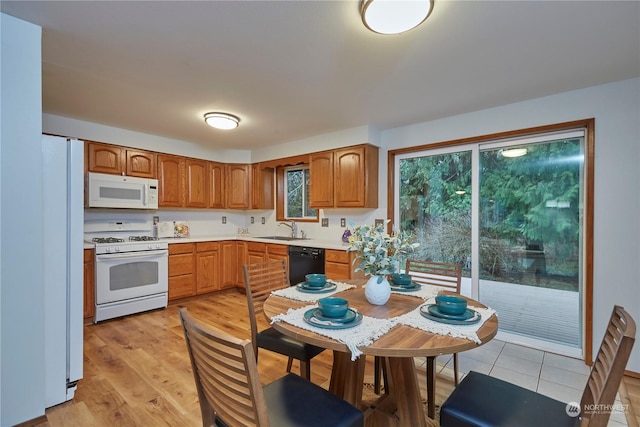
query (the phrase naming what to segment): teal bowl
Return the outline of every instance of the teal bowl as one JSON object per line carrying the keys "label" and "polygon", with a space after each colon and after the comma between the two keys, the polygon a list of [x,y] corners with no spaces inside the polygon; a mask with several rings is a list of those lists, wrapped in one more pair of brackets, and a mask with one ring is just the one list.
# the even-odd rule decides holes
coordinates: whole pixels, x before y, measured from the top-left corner
{"label": "teal bowl", "polygon": [[412,279],[410,274],[405,274],[395,273],[391,275],[391,281],[394,285],[401,286],[410,286],[412,282]]}
{"label": "teal bowl", "polygon": [[326,283],[326,275],[324,274],[307,274],[305,277],[305,282],[307,286],[314,287],[321,287],[325,285]]}
{"label": "teal bowl", "polygon": [[337,297],[326,297],[318,300],[318,305],[323,316],[334,318],[339,318],[345,316],[349,307],[349,303],[346,299]]}
{"label": "teal bowl", "polygon": [[442,313],[452,315],[461,315],[466,311],[467,307],[467,300],[461,297],[453,295],[440,295],[436,297],[436,304],[438,308]]}

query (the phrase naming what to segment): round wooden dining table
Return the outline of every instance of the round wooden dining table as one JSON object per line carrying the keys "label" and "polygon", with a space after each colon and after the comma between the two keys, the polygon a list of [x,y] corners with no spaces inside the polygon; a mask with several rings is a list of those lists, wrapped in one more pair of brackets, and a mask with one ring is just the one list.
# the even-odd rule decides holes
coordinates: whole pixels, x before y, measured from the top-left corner
{"label": "round wooden dining table", "polygon": [[[375,422],[366,422],[366,425],[413,426],[427,426],[422,404],[415,365],[413,357],[427,357],[427,414],[432,419],[435,413],[435,373],[433,368],[435,357],[442,354],[450,354],[472,349],[491,340],[498,332],[498,319],[494,313],[480,328],[476,333],[482,344],[466,339],[432,333],[405,325],[396,325],[388,332],[368,346],[358,347],[364,354],[352,361],[351,353],[346,345],[331,338],[295,326],[283,321],[275,322],[271,325],[282,333],[307,343],[333,350],[333,364],[329,390],[355,406],[364,410],[366,419],[371,418]],[[358,279],[342,281],[357,287],[333,295],[347,299],[351,307],[370,317],[388,319],[408,313],[426,302],[422,299],[405,294],[392,293],[388,302],[380,306],[370,304],[365,298],[363,286],[367,280]],[[362,400],[365,360],[364,356],[380,356],[387,372],[384,395],[371,406],[364,406]],[[268,320],[289,310],[306,306],[311,304],[271,294],[264,302],[264,313]],[[469,306],[486,307],[477,301],[467,298]]]}

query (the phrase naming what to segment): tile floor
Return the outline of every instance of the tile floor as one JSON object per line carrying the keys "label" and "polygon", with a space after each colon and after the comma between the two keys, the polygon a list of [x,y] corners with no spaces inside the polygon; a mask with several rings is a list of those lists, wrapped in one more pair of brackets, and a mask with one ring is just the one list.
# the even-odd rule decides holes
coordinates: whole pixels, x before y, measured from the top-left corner
{"label": "tile floor", "polygon": [[[465,373],[473,370],[490,375],[535,391],[561,401],[566,402],[574,401],[579,402],[590,371],[589,367],[581,360],[566,357],[494,339],[488,343],[475,349],[458,354],[460,379],[464,378]],[[451,355],[437,357],[436,362],[436,369],[440,374],[453,377],[453,363]],[[612,413],[609,423],[609,427],[619,427],[628,425],[623,410]],[[422,361],[416,360],[417,364],[426,364],[424,357]],[[618,395],[617,401],[621,405]]]}

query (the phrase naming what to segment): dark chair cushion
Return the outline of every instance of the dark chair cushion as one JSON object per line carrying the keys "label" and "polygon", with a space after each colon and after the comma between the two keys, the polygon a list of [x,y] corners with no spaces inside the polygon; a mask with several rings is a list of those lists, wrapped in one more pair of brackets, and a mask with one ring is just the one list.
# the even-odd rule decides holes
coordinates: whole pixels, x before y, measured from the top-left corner
{"label": "dark chair cushion", "polygon": [[268,328],[257,334],[256,338],[257,346],[277,353],[293,357],[298,360],[309,361],[324,350],[323,348],[304,343],[293,338],[287,336],[279,332],[273,328]]}
{"label": "dark chair cushion", "polygon": [[364,420],[363,413],[352,405],[324,389],[294,374],[289,374],[264,387],[263,389],[271,425],[280,427],[285,426],[318,427],[350,427],[363,426]]}
{"label": "dark chair cushion", "polygon": [[440,413],[440,423],[442,427],[499,426],[519,427],[532,426],[538,427],[547,426],[561,427],[568,426],[575,426],[579,424],[579,416],[572,417],[567,414],[566,404],[543,395],[510,383],[477,372],[471,371],[460,383],[442,406]]}

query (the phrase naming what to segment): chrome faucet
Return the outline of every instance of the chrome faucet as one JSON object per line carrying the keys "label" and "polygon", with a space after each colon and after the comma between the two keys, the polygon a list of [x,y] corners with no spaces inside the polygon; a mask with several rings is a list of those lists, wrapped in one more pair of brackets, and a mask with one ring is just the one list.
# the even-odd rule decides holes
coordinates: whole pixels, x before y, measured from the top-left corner
{"label": "chrome faucet", "polygon": [[290,228],[291,228],[291,236],[292,238],[296,238],[297,236],[297,226],[294,220],[293,221],[292,219],[291,224],[289,224],[285,222],[280,222],[279,225],[284,225]]}

